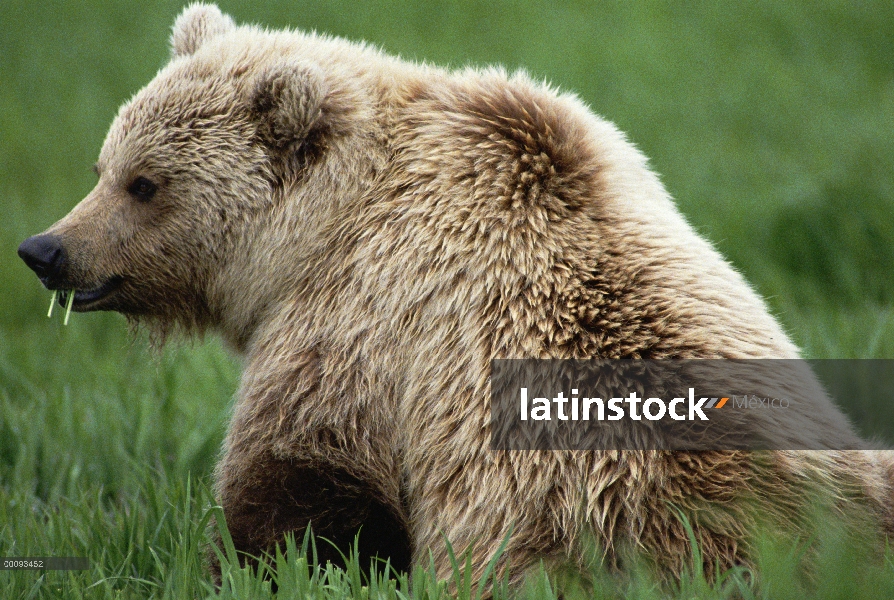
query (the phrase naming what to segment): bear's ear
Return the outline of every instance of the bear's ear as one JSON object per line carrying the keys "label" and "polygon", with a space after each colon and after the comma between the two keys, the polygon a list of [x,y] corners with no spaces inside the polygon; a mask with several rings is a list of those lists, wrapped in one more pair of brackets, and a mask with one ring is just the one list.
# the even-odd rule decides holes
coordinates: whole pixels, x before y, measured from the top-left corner
{"label": "bear's ear", "polygon": [[283,166],[301,158],[309,152],[315,150],[314,145],[320,140],[313,134],[321,129],[323,107],[327,92],[324,77],[318,67],[297,61],[283,60],[266,67],[258,76],[251,91],[250,108],[253,117],[258,123],[258,136],[273,154],[285,160]]}
{"label": "bear's ear", "polygon": [[228,16],[223,14],[216,5],[210,4],[194,3],[185,8],[175,22],[172,30],[171,41],[171,50],[174,57],[192,55],[209,39],[235,28],[235,22]]}

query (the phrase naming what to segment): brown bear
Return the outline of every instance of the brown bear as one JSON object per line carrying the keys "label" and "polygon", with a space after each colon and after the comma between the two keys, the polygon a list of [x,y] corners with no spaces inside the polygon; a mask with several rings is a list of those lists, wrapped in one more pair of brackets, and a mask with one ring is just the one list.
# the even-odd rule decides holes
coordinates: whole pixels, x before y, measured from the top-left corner
{"label": "brown bear", "polygon": [[[244,373],[215,486],[237,549],[256,556],[275,547],[285,533],[312,530],[346,548],[360,529],[360,555],[389,557],[400,570],[431,556],[443,575],[451,569],[444,538],[459,552],[469,547],[478,574],[511,530],[498,570],[519,574],[540,561],[575,561],[592,537],[614,562],[626,544],[641,548],[664,573],[678,573],[689,564],[689,540],[674,506],[690,520],[708,569],[748,562],[754,503],[796,528],[805,489],[826,490],[840,498],[840,515],[865,512],[891,530],[889,455],[879,452],[494,451],[490,446],[489,379],[492,358],[795,358],[799,352],[745,281],[682,217],[644,158],[613,125],[593,115],[578,99],[518,75],[495,69],[450,71],[396,59],[368,46],[315,34],[238,26],[214,6],[194,4],[173,25],[171,62],[119,111],[95,165],[99,184],[67,217],[22,244],[18,252],[49,289],[74,290],[74,311],[117,310],[163,339],[171,332],[219,332],[244,359]],[[849,438],[844,425],[829,435]]]}

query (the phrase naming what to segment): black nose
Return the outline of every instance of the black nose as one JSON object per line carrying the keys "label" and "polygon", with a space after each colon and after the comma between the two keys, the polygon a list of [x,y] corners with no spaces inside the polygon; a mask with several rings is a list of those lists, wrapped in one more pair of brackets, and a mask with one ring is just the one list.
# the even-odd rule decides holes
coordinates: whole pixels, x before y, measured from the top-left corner
{"label": "black nose", "polygon": [[27,239],[18,247],[18,254],[21,258],[42,280],[51,279],[59,275],[65,259],[65,251],[59,239],[52,235],[37,235]]}

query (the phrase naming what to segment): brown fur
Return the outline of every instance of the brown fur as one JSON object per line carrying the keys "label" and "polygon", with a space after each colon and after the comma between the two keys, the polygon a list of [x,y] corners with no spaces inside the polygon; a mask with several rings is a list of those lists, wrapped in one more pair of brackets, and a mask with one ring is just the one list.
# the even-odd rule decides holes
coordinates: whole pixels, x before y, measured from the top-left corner
{"label": "brown fur", "polygon": [[[311,522],[317,533],[346,545],[361,525],[364,554],[387,553],[402,568],[431,554],[443,575],[450,569],[442,534],[459,550],[471,547],[479,573],[511,528],[514,533],[500,567],[518,575],[539,560],[562,561],[578,556],[592,536],[616,564],[624,546],[637,546],[668,573],[679,573],[690,561],[686,534],[670,503],[690,518],[709,569],[748,561],[748,536],[761,513],[798,533],[809,492],[831,493],[840,516],[867,514],[890,522],[889,456],[866,452],[496,452],[489,449],[489,360],[504,357],[571,358],[792,358],[799,353],[745,281],[684,221],[644,159],[612,125],[592,115],[576,98],[499,70],[449,72],[399,61],[366,47],[315,35],[237,27],[214,7],[194,5],[178,18],[172,38],[173,58],[151,83],[122,108],[101,151],[97,189],[49,231],[63,240],[71,260],[60,287],[91,288],[113,275],[124,278],[116,294],[79,310],[119,310],[165,335],[178,326],[190,332],[219,331],[246,360],[239,398],[216,477],[218,494],[239,549],[256,555]],[[151,203],[134,202],[125,189],[137,175],[160,184]],[[850,437],[846,424],[832,436]]]}

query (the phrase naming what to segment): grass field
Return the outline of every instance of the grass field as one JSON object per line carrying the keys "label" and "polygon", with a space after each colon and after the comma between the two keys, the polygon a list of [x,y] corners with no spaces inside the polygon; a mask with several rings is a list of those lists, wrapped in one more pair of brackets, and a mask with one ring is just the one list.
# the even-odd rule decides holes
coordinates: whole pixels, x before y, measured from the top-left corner
{"label": "grass field", "polygon": [[[722,250],[763,295],[807,356],[821,358],[894,358],[894,5],[888,0],[868,1],[715,3],[714,4],[499,2],[360,3],[220,2],[239,21],[306,28],[369,41],[408,58],[448,65],[502,63],[576,92],[598,113],[616,122],[648,156],[690,221]],[[0,556],[87,556],[92,569],[78,572],[0,571],[0,598],[258,597],[267,581],[235,567],[222,591],[213,589],[201,563],[211,500],[207,487],[238,380],[238,364],[215,339],[167,347],[160,355],[150,354],[142,337],[130,337],[122,317],[106,314],[73,315],[69,327],[45,318],[50,296],[15,255],[17,243],[63,216],[95,184],[91,168],[118,106],[148,81],[167,60],[169,27],[183,3],[171,1],[124,2],[3,0],[0,4],[0,457]],[[735,571],[710,587],[696,571],[673,591],[680,597],[894,597],[894,558],[866,560],[860,545],[821,528],[818,580],[795,578],[803,541],[765,544],[759,587]],[[446,588],[421,571],[412,579],[364,578],[359,567],[312,573],[296,559],[276,570],[282,597],[310,589],[318,597],[439,597]],[[617,579],[595,568],[595,595],[649,598],[662,595],[645,573]],[[523,595],[551,598],[561,580],[535,576]],[[894,425],[894,406],[877,406],[877,422]],[[569,583],[566,598],[581,594]]]}

